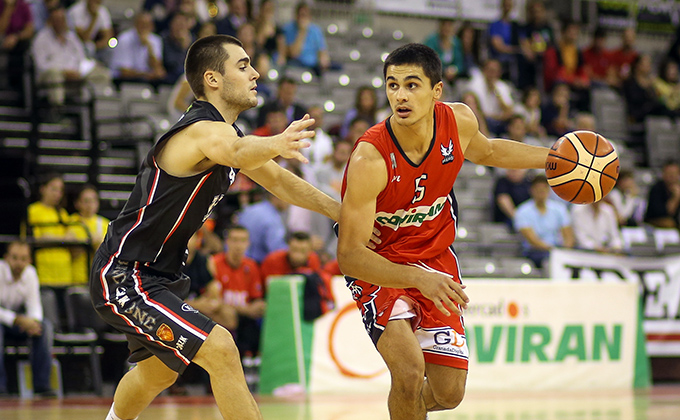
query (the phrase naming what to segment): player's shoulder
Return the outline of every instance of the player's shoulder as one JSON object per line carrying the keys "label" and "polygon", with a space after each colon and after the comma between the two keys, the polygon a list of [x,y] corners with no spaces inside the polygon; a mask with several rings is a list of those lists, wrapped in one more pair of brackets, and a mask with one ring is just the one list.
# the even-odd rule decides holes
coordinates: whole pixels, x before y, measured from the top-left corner
{"label": "player's shoulder", "polygon": [[455,117],[459,121],[469,118],[476,118],[474,113],[468,105],[462,102],[443,102],[443,104],[448,106],[453,112]]}

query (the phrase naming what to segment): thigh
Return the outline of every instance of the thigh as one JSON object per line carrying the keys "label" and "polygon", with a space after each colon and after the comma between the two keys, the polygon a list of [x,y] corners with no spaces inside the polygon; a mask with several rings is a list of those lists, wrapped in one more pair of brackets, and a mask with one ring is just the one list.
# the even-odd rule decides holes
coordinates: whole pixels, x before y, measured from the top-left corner
{"label": "thigh", "polygon": [[377,348],[384,360],[393,376],[409,372],[421,372],[420,379],[422,380],[424,373],[424,368],[425,364],[422,351],[420,345],[413,332],[410,321],[406,319],[396,319],[388,322],[377,343]]}
{"label": "thigh", "polygon": [[464,394],[467,376],[467,370],[458,368],[430,363],[426,363],[425,366],[426,376],[435,398],[440,395],[448,395],[457,394],[461,396]]}
{"label": "thigh", "polygon": [[135,369],[138,369],[140,374],[147,380],[152,381],[168,381],[175,380],[179,374],[170,368],[156,356],[151,356],[143,360],[139,361],[136,365]]}

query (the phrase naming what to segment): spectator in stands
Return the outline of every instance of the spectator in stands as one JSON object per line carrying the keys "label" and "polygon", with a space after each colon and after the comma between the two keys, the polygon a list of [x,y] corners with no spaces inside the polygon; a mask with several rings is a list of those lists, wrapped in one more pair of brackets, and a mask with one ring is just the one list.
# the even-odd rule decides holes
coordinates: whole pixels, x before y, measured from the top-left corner
{"label": "spectator in stands", "polygon": [[512,80],[516,85],[518,72],[517,65],[517,56],[519,52],[518,37],[519,26],[517,22],[513,21],[511,15],[514,5],[514,0],[501,0],[500,5],[501,11],[501,15],[500,19],[490,24],[488,29],[489,49],[489,58],[496,60],[500,63],[503,78]]}
{"label": "spectator in stands", "polygon": [[323,127],[324,121],[324,109],[318,105],[309,106],[308,113],[316,122],[308,129],[315,132],[313,137],[307,140],[312,144],[309,148],[305,148],[300,150],[303,155],[309,160],[309,164],[304,166],[313,170],[324,163],[332,155],[334,146],[333,140]]}
{"label": "spectator in stands", "polygon": [[550,188],[544,175],[538,175],[532,180],[530,190],[531,199],[518,206],[515,213],[514,224],[515,228],[523,236],[523,255],[533,261],[537,268],[542,268],[545,260],[549,257],[551,249],[557,247],[572,248],[574,244],[574,236],[568,211],[565,205],[561,202],[549,200]]}
{"label": "spectator in stands", "polygon": [[349,127],[352,121],[357,117],[361,117],[368,121],[371,127],[372,126],[377,123],[378,99],[376,91],[373,87],[366,85],[357,88],[356,93],[354,107],[347,111],[340,129],[340,138],[345,138],[349,133]]}
{"label": "spectator in stands", "polygon": [[532,86],[525,89],[522,96],[522,102],[516,105],[514,109],[515,113],[520,115],[524,118],[527,134],[537,138],[543,138],[546,134],[546,130],[541,124],[542,113],[541,110],[541,103],[542,103],[540,90],[537,88]]}
{"label": "spectator in stands", "polygon": [[669,59],[664,59],[660,64],[658,76],[654,81],[654,87],[657,94],[661,101],[666,107],[668,109],[676,115],[680,115],[680,81],[678,67],[679,64]]}
{"label": "spectator in stands", "polygon": [[51,354],[53,331],[53,326],[47,321],[43,319],[43,310],[40,298],[39,282],[36,270],[31,264],[31,248],[27,243],[16,241],[9,244],[3,260],[0,260],[0,396],[7,394],[7,377],[4,363],[5,343],[8,338],[30,341],[30,358],[34,392],[37,396],[48,397],[56,396],[50,385],[50,377],[52,362]]}
{"label": "spectator in stands", "polygon": [[268,108],[264,125],[254,130],[252,134],[259,136],[270,136],[281,133],[285,130],[288,125],[288,120],[286,114],[285,109],[281,107]]}
{"label": "spectator in stands", "polygon": [[516,141],[537,146],[544,146],[542,142],[537,138],[527,135],[526,124],[523,116],[518,114],[514,114],[508,121],[506,128],[505,138]]}
{"label": "spectator in stands", "polygon": [[189,22],[186,16],[180,13],[176,13],[170,18],[168,30],[162,34],[163,44],[163,51],[162,55],[163,59],[163,65],[166,70],[166,83],[170,84],[174,84],[184,72],[184,60],[189,47],[193,41],[193,37],[189,29]]}
{"label": "spectator in stands", "polygon": [[[264,74],[268,74],[271,63],[271,58],[258,47],[256,40],[256,32],[255,27],[251,22],[246,22],[238,27],[236,36],[242,43],[244,49],[249,56],[252,63],[259,73]],[[264,88],[267,89],[266,92],[262,92],[267,98],[271,94],[265,84],[258,85],[258,93]]]}
{"label": "spectator in stands", "polygon": [[302,118],[307,112],[306,107],[296,102],[297,85],[294,79],[287,77],[283,77],[279,79],[277,95],[276,99],[264,104],[260,109],[258,116],[256,126],[260,127],[264,125],[266,115],[270,108],[281,107],[285,110],[288,121],[291,122]]}
{"label": "spectator in stands", "polygon": [[577,44],[580,28],[579,24],[573,21],[565,21],[562,25],[561,35],[556,45],[549,47],[544,56],[544,65],[543,74],[546,91],[551,91],[553,87],[556,83],[564,83],[568,84],[571,90],[572,102],[577,109],[586,111],[590,108],[589,98],[590,80],[587,72],[582,53]]}
{"label": "spectator in stands", "polygon": [[453,19],[445,18],[439,20],[439,25],[438,30],[427,37],[423,43],[436,51],[439,56],[442,63],[443,75],[444,79],[452,86],[460,74],[467,74],[461,41],[455,34],[455,24]]}
{"label": "spectator in stands", "polygon": [[635,28],[631,27],[627,27],[621,34],[621,46],[612,52],[612,60],[616,69],[616,74],[619,81],[616,86],[620,86],[622,82],[630,76],[632,70],[633,64],[639,56],[639,54],[635,47],[636,39],[636,35]]}
{"label": "spectator in stands", "polygon": [[72,262],[73,284],[88,284],[91,261],[95,251],[99,248],[107,232],[109,220],[98,214],[100,202],[98,190],[92,185],[86,183],[81,189],[77,195],[74,204],[76,211],[71,217],[69,232],[75,239],[90,246],[76,247],[72,248]]}
{"label": "spectator in stands", "polygon": [[677,26],[675,34],[670,46],[667,54],[667,58],[680,66],[680,26]]}
{"label": "spectator in stands", "polygon": [[612,54],[606,47],[606,43],[607,31],[602,27],[597,27],[594,32],[591,45],[583,51],[583,59],[587,74],[592,83],[593,87],[613,86],[617,86],[618,82],[618,78],[616,74],[616,68],[613,61]]}
{"label": "spectator in stands", "polygon": [[495,183],[493,196],[494,200],[494,206],[493,221],[497,223],[505,223],[512,231],[517,206],[530,199],[530,192],[531,182],[527,176],[527,170],[523,169],[507,169],[504,176],[498,178]]}
{"label": "spectator in stands", "polygon": [[104,63],[108,63],[110,54],[109,41],[114,35],[111,17],[107,8],[102,4],[102,0],[80,0],[68,9],[68,20],[71,27],[74,30],[85,47],[88,57],[97,59]]}
{"label": "spectator in stands", "polygon": [[264,190],[262,200],[248,206],[243,209],[238,217],[238,224],[242,225],[248,229],[250,236],[250,245],[245,255],[253,259],[260,264],[266,255],[273,251],[286,248],[286,244],[285,240],[286,230],[282,215],[288,206],[284,201]]}
{"label": "spectator in stands", "polygon": [[610,253],[621,252],[623,245],[616,215],[614,208],[609,204],[603,201],[598,201],[591,204],[585,205],[578,205],[572,206],[571,213],[572,220],[576,221],[573,225],[573,229],[576,241],[576,247],[586,250],[592,250],[603,253]]}
{"label": "spectator in stands", "polygon": [[661,179],[654,184],[649,191],[647,209],[645,217],[646,222],[656,227],[665,228],[678,228],[680,225],[680,163],[672,159],[664,164],[662,171]]}
{"label": "spectator in stands", "polygon": [[34,33],[36,33],[42,29],[45,25],[47,20],[48,11],[59,4],[61,0],[25,0],[29,7],[34,28]]}
{"label": "spectator in stands", "polygon": [[163,65],[163,42],[161,37],[153,32],[154,24],[151,15],[147,12],[140,12],[135,18],[134,28],[129,29],[120,34],[118,38],[118,45],[114,48],[111,63],[114,78],[122,81],[158,83],[166,78],[166,71]]}
{"label": "spectator in stands", "polygon": [[[110,80],[109,72],[107,68],[93,60],[87,58],[82,43],[76,34],[68,28],[66,13],[64,7],[58,7],[50,10],[47,26],[38,33],[32,45],[32,53],[36,69],[38,85],[45,88],[50,105],[56,106],[63,105],[66,97],[66,82],[73,84],[77,92],[82,82],[90,82],[98,84],[108,84]],[[54,119],[58,114],[49,116]]]}
{"label": "spectator in stands", "polygon": [[645,117],[649,115],[666,116],[673,117],[674,113],[669,110],[661,100],[654,88],[654,77],[651,57],[647,54],[641,54],[635,60],[632,65],[632,69],[630,75],[623,83],[623,94],[625,98],[629,117],[633,122],[640,123],[644,122]]}
{"label": "spectator in stands", "polygon": [[259,353],[259,341],[262,320],[266,307],[264,296],[263,282],[258,265],[253,259],[246,257],[246,252],[250,244],[249,232],[244,226],[234,225],[227,229],[225,236],[226,251],[215,255],[209,260],[209,267],[215,278],[216,292],[221,303],[222,311],[228,310],[236,315],[236,322],[237,328],[227,328],[235,332],[235,340],[241,354],[250,353],[254,355]]}
{"label": "spectator in stands", "polygon": [[325,38],[323,32],[319,26],[311,22],[311,11],[309,6],[303,1],[298,3],[296,7],[295,20],[291,21],[284,25],[282,29],[284,34],[287,47],[288,64],[308,68],[314,71],[319,77],[325,70],[339,67],[332,63],[329,55]]}
{"label": "spectator in stands", "polygon": [[460,72],[460,77],[471,77],[478,69],[480,62],[480,53],[479,36],[477,30],[473,27],[471,23],[467,22],[462,25],[458,35],[461,41],[462,52],[464,59],[464,66],[465,70]]}
{"label": "spectator in stands", "polygon": [[248,21],[248,7],[245,0],[229,0],[228,13],[224,18],[215,20],[218,33],[233,36],[237,36],[238,29]]}
{"label": "spectator in stands", "polygon": [[39,189],[40,200],[28,205],[28,222],[37,245],[41,245],[35,252],[35,262],[41,284],[52,286],[64,286],[72,283],[72,276],[71,255],[68,248],[59,245],[65,242],[70,242],[74,239],[72,234],[68,232],[69,215],[63,206],[65,184],[60,174],[47,174],[41,183]]}
{"label": "spectator in stands", "polygon": [[199,24],[203,24],[207,22],[212,22],[216,23],[226,18],[229,13],[230,8],[227,0],[180,0],[180,9],[184,10],[183,5],[188,9],[190,4],[195,11],[195,14]]}
{"label": "spectator in stands", "polygon": [[283,67],[286,62],[286,43],[285,36],[281,28],[276,21],[276,2],[272,0],[265,0],[260,3],[259,12],[255,21],[256,37],[257,48],[272,59],[272,63],[279,67]]}
{"label": "spectator in stands", "polygon": [[350,124],[347,136],[345,136],[342,140],[350,142],[353,144],[371,127],[371,122],[362,117],[355,117]]}
{"label": "spectator in stands", "polygon": [[488,138],[492,137],[488,127],[486,117],[484,113],[481,109],[479,104],[479,100],[477,94],[471,91],[468,91],[462,94],[461,101],[470,107],[470,108],[476,116],[478,120],[480,131],[482,133]]}
{"label": "spectator in stands", "polygon": [[10,87],[22,86],[21,82],[23,71],[23,57],[30,46],[31,39],[34,33],[34,26],[29,5],[23,0],[0,0],[0,50],[4,53],[8,54],[8,81]]}
{"label": "spectator in stands", "polygon": [[541,82],[538,80],[540,65],[543,60],[543,56],[548,47],[554,45],[555,41],[554,33],[547,19],[546,7],[543,0],[529,0],[526,4],[526,24],[521,27],[519,31],[519,44],[521,53],[518,58],[518,62],[519,74],[517,86],[520,89],[525,89],[530,86],[534,86]]}
{"label": "spectator in stands", "polygon": [[144,0],[142,7],[142,11],[150,13],[154,22],[156,30],[160,32],[164,31],[167,29],[169,21],[172,15],[179,11],[180,7],[180,0]]}
{"label": "spectator in stands", "polygon": [[616,212],[619,226],[641,226],[643,221],[646,204],[645,200],[639,195],[639,190],[635,180],[633,172],[629,170],[621,170],[614,189],[605,197],[605,201],[611,204]]}
{"label": "spectator in stands", "polygon": [[480,107],[486,118],[486,122],[491,133],[498,135],[504,132],[506,123],[513,114],[514,103],[511,94],[512,90],[510,85],[504,81],[500,79],[501,73],[501,65],[499,61],[494,59],[489,59],[484,63],[482,73],[478,75],[473,76],[469,85],[469,89],[474,92],[479,100]]}
{"label": "spectator in stands", "polygon": [[575,126],[570,104],[570,97],[571,91],[568,85],[564,83],[559,83],[553,86],[553,90],[551,94],[551,101],[543,106],[541,111],[542,115],[542,125],[546,130],[549,135],[559,137],[568,132],[573,130]]}

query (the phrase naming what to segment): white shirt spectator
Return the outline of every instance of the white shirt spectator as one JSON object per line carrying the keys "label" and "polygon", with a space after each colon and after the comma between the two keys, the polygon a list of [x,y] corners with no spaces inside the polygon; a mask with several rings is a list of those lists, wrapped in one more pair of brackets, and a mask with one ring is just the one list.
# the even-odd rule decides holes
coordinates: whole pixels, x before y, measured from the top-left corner
{"label": "white shirt spectator", "polygon": [[604,202],[599,202],[599,210],[596,215],[594,205],[574,205],[571,210],[573,223],[573,228],[576,240],[577,247],[582,249],[595,250],[605,249],[616,250],[622,249],[622,241],[617,219],[616,214],[612,206]]}
{"label": "white shirt spectator", "polygon": [[624,193],[619,188],[614,188],[607,197],[608,201],[612,204],[618,213],[620,220],[627,221],[630,219],[634,220],[638,225],[641,225],[643,221],[646,208],[646,202],[642,197]]}
{"label": "white shirt spectator", "polygon": [[477,75],[473,76],[468,86],[469,90],[475,93],[479,100],[479,105],[481,110],[487,118],[496,118],[504,112],[497,96],[498,94],[505,104],[512,106],[514,102],[512,98],[512,89],[506,82],[499,80],[494,83],[494,89],[491,89],[487,83],[482,73],[478,73]]}
{"label": "white shirt spectator", "polygon": [[315,131],[315,137],[308,139],[312,145],[308,148],[300,149],[300,152],[309,160],[309,164],[303,166],[303,171],[308,170],[313,170],[325,161],[327,157],[333,153],[333,139],[321,128],[317,128]]}
{"label": "white shirt spectator", "polygon": [[79,71],[81,65],[86,59],[84,48],[78,36],[72,31],[68,31],[65,37],[65,43],[61,43],[51,26],[47,25],[36,35],[31,48],[33,57],[38,75],[48,70],[70,70]]}
{"label": "white shirt spectator", "polygon": [[13,325],[18,311],[21,307],[25,308],[26,316],[33,319],[41,321],[43,318],[43,309],[40,299],[39,282],[36,270],[32,265],[27,265],[18,281],[13,279],[10,267],[4,260],[0,260],[0,323],[9,326]]}
{"label": "white shirt spectator", "polygon": [[[117,46],[113,50],[113,54],[110,66],[113,72],[114,77],[120,76],[120,69],[125,68],[132,69],[141,72],[148,72],[153,71],[149,65],[149,56],[147,47],[143,45],[136,30],[132,28],[119,34]],[[150,33],[148,36],[153,51],[152,52],[157,59],[162,61],[162,56],[163,44],[162,39],[158,34]]]}
{"label": "white shirt spectator", "polygon": [[[81,0],[71,6],[68,10],[68,17],[69,25],[72,29],[79,28],[88,28],[92,21],[92,17],[87,9],[86,0]],[[112,29],[112,22],[109,12],[105,6],[101,5],[98,7],[97,18],[92,31],[90,34],[90,40],[94,40],[99,32],[102,30]]]}

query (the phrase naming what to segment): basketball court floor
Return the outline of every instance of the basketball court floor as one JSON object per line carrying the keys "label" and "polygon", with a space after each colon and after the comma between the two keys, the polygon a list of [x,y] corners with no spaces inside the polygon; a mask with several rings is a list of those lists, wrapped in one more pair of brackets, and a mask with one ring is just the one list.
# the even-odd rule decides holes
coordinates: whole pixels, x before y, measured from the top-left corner
{"label": "basketball court floor", "polygon": [[[680,385],[664,385],[641,391],[534,392],[528,393],[470,392],[457,410],[430,414],[430,420],[680,420]],[[385,394],[369,395],[343,395],[302,397],[282,399],[262,396],[257,398],[265,420],[388,420]],[[104,420],[111,402],[111,398],[83,397],[68,397],[61,400],[25,401],[14,399],[0,400],[0,420]],[[140,416],[140,420],[221,420],[220,415],[212,397],[165,397],[161,396]]]}

